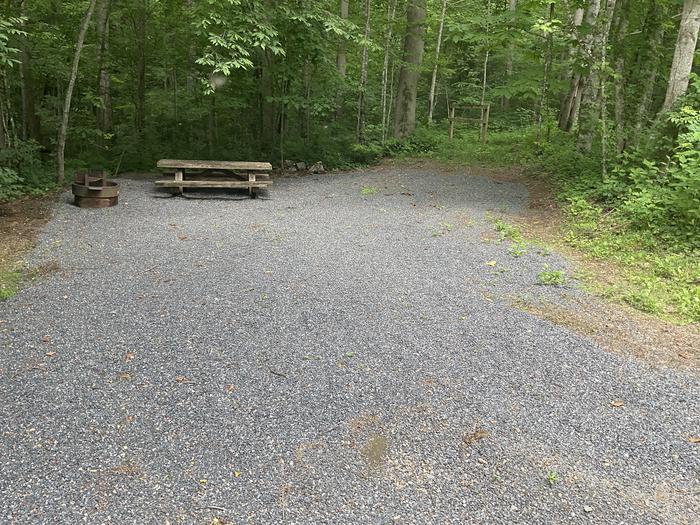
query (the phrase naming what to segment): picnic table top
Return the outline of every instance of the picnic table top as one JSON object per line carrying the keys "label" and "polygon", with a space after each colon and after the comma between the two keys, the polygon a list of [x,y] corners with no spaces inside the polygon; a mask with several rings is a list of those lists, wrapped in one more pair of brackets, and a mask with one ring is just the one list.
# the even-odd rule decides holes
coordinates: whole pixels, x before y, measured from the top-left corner
{"label": "picnic table top", "polygon": [[227,170],[254,171],[272,171],[272,164],[265,162],[249,162],[227,161],[188,160],[164,159],[158,161],[157,168],[176,169],[204,169]]}

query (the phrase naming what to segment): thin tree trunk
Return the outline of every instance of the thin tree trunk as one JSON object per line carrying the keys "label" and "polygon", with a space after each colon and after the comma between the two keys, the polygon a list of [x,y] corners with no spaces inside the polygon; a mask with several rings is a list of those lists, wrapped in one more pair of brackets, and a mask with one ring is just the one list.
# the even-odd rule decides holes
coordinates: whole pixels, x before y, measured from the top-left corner
{"label": "thin tree trunk", "polygon": [[682,13],[677,41],[665,99],[662,111],[670,110],[678,98],[684,95],[687,91],[689,83],[689,78],[692,68],[700,27],[700,0],[685,0]]}
{"label": "thin tree trunk", "polygon": [[630,139],[634,147],[639,147],[643,129],[649,119],[651,106],[659,74],[660,62],[660,55],[659,51],[664,39],[665,30],[664,19],[664,9],[655,1],[650,7],[645,26],[645,34],[650,35],[647,52],[640,57],[641,68],[638,78],[638,82],[642,87],[635,113],[634,126]]}
{"label": "thin tree trunk", "polygon": [[[387,31],[385,45],[385,49],[382,79],[381,105],[382,113],[382,144],[386,139],[386,134],[389,120],[388,115],[391,105],[387,105],[387,92],[391,51],[392,38],[396,7],[396,0],[390,0],[388,8],[387,19]],[[393,68],[392,70],[392,85],[393,83]]]}
{"label": "thin tree trunk", "polygon": [[[545,109],[548,92],[549,90],[550,76],[553,54],[553,34],[550,30],[547,35],[546,40],[546,48],[544,60],[544,69],[540,99],[537,111],[537,142],[541,142],[541,136],[543,116]],[[550,2],[549,9],[548,21],[551,25],[554,17],[555,7],[555,2]]]}
{"label": "thin tree trunk", "polygon": [[600,6],[600,0],[590,0],[596,14],[593,26],[593,33],[591,43],[591,65],[589,74],[585,77],[581,96],[580,109],[581,113],[577,143],[578,152],[591,153],[596,129],[600,120],[602,99],[600,95],[602,84],[605,80],[606,58],[605,50],[607,46],[609,32],[616,0],[607,0],[604,6]]}
{"label": "thin tree trunk", "polygon": [[[21,85],[22,115],[22,119],[21,136],[23,140],[32,139],[40,140],[40,128],[38,119],[35,109],[35,99],[33,81],[31,69],[31,58],[27,36],[23,34],[20,38],[21,57],[21,61],[19,69]],[[20,17],[26,17],[26,0],[21,0],[20,5]],[[27,30],[23,26],[22,30]]]}
{"label": "thin tree trunk", "polygon": [[627,142],[625,126],[625,107],[626,103],[625,96],[626,65],[625,60],[625,39],[627,34],[629,23],[629,5],[627,0],[623,0],[619,5],[617,28],[617,55],[615,61],[615,74],[614,79],[615,101],[615,125],[617,152],[619,154],[623,152]]}
{"label": "thin tree trunk", "polygon": [[394,137],[401,140],[415,132],[416,122],[417,91],[424,50],[424,43],[426,12],[426,0],[409,0],[407,11],[407,24],[404,42],[402,65],[399,76],[394,125]]}
{"label": "thin tree trunk", "polygon": [[[560,111],[559,124],[560,129],[568,132],[575,126],[578,115],[578,110],[580,99],[582,77],[580,73],[571,71],[570,76],[571,76],[569,92],[563,103]],[[582,25],[584,16],[584,8],[577,8],[574,14],[573,24],[576,31]],[[572,47],[569,52],[570,59],[574,59],[577,55],[581,54],[581,49]]]}
{"label": "thin tree trunk", "polygon": [[[339,74],[342,78],[345,78],[347,74],[347,43],[343,38],[338,45],[337,56],[336,58],[337,70]],[[340,17],[345,20],[347,20],[349,16],[349,0],[340,0]]]}
{"label": "thin tree trunk", "polygon": [[210,95],[208,118],[208,150],[210,159],[213,159],[216,147],[215,117],[216,113],[216,91]]}
{"label": "thin tree trunk", "polygon": [[136,110],[135,126],[138,133],[142,133],[145,128],[146,100],[146,47],[147,43],[146,38],[146,25],[147,11],[146,0],[138,0],[135,22],[135,34],[137,50],[136,63],[136,98],[135,102]]}
{"label": "thin tree trunk", "polygon": [[361,72],[360,77],[358,103],[356,133],[356,139],[358,143],[364,143],[364,138],[365,116],[364,110],[365,102],[365,93],[367,81],[368,69],[368,54],[369,40],[371,28],[371,0],[365,0],[365,17],[364,40],[362,54]]}
{"label": "thin tree trunk", "polygon": [[110,0],[102,0],[98,12],[98,22],[97,27],[100,46],[99,61],[98,84],[98,95],[101,101],[101,105],[98,109],[98,124],[99,128],[103,133],[112,131],[113,126],[112,115],[111,84],[109,66],[109,32]]}
{"label": "thin tree trunk", "polygon": [[[506,74],[507,80],[509,83],[513,75],[514,67],[514,46],[511,44],[509,44],[508,49],[506,60]],[[509,10],[511,14],[516,13],[518,0],[509,0]],[[511,98],[507,96],[502,99],[502,106],[504,110],[510,109],[511,103]]]}
{"label": "thin tree trunk", "polygon": [[445,19],[447,4],[447,0],[442,0],[441,12],[439,26],[438,36],[436,46],[435,57],[430,87],[428,111],[428,124],[432,123],[434,110],[436,89],[438,68],[442,42]]}
{"label": "thin tree trunk", "polygon": [[62,185],[65,180],[65,147],[68,127],[72,96],[76,81],[78,72],[80,57],[84,43],[86,33],[92,17],[96,2],[96,0],[91,0],[81,25],[76,46],[70,74],[68,86],[66,91],[62,114],[62,119],[59,131],[57,143],[57,182]]}

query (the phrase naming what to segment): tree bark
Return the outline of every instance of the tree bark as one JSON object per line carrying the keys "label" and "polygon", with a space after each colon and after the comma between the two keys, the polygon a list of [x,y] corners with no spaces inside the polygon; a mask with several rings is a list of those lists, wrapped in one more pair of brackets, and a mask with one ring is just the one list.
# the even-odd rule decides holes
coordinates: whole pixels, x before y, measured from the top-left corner
{"label": "tree bark", "polygon": [[[571,71],[570,76],[571,76],[569,93],[563,102],[560,112],[559,125],[560,129],[569,132],[575,126],[578,116],[578,111],[580,99],[582,77],[580,72]],[[583,23],[584,13],[584,8],[577,8],[574,14],[573,21],[574,28],[578,30]],[[569,52],[569,58],[574,59],[582,53],[582,49],[572,47]]]}
{"label": "tree bark", "polygon": [[[432,123],[434,110],[437,79],[438,68],[442,42],[445,19],[447,4],[447,0],[442,0],[441,12],[439,26],[438,36],[436,46],[435,57],[432,75],[429,95],[428,116],[428,123]],[[517,0],[510,0],[513,2]]]}
{"label": "tree bark", "polygon": [[409,0],[407,11],[407,24],[404,42],[402,64],[399,76],[394,125],[394,138],[401,139],[407,137],[415,131],[416,123],[416,113],[417,91],[424,50],[424,43],[426,12],[426,0]]}
{"label": "tree bark", "polygon": [[364,110],[365,102],[365,93],[367,81],[368,69],[368,50],[371,27],[371,0],[365,0],[365,17],[364,40],[362,52],[362,58],[360,79],[359,88],[357,116],[356,135],[356,139],[358,143],[364,143],[364,138],[365,116]]}
{"label": "tree bark", "polygon": [[[382,144],[385,140],[389,121],[388,115],[391,104],[387,104],[387,90],[389,82],[389,71],[393,30],[396,8],[396,0],[390,0],[388,8],[387,19],[387,29],[385,45],[385,49],[382,79],[381,106],[382,114]],[[393,77],[393,69],[392,74]]]}
{"label": "tree bark", "polygon": [[[21,136],[23,140],[31,139],[40,140],[40,123],[35,108],[35,98],[32,71],[31,70],[31,58],[27,36],[23,35],[20,39],[21,61],[19,69],[21,85],[22,119]],[[20,17],[26,17],[26,4],[25,0],[21,0],[20,5]],[[27,30],[23,26],[22,30]]]}
{"label": "tree bark", "polygon": [[[343,78],[345,78],[347,74],[347,43],[343,38],[338,45],[336,61],[338,74]],[[349,16],[349,0],[340,0],[340,17],[345,20],[347,20]]]}
{"label": "tree bark", "polygon": [[625,148],[627,140],[625,126],[625,110],[626,102],[625,93],[626,75],[625,44],[629,23],[629,4],[627,0],[622,0],[619,6],[617,24],[615,70],[614,84],[615,96],[615,125],[617,150],[618,154],[623,152]]}
{"label": "tree bark", "polygon": [[641,86],[641,92],[638,98],[634,121],[634,127],[631,133],[630,140],[635,147],[639,147],[643,129],[648,122],[655,89],[659,75],[660,61],[660,48],[664,40],[665,31],[664,18],[665,13],[663,7],[654,1],[650,7],[645,24],[644,34],[650,35],[646,53],[642,53],[638,61],[641,67],[637,81]]}
{"label": "tree bark", "polygon": [[62,185],[65,180],[65,147],[68,127],[72,96],[78,73],[80,57],[84,43],[86,33],[92,17],[96,2],[96,0],[91,0],[81,25],[79,33],[71,69],[68,86],[66,91],[62,114],[62,119],[57,142],[57,182]]}
{"label": "tree bark", "polygon": [[591,152],[596,129],[600,120],[601,102],[600,92],[605,76],[605,62],[607,42],[615,4],[615,0],[607,0],[605,4],[601,6],[601,0],[590,0],[587,16],[587,22],[592,28],[590,44],[590,66],[588,74],[584,78],[580,106],[580,120],[577,141],[578,152],[587,153]]}
{"label": "tree bark", "polygon": [[[550,74],[553,56],[553,35],[551,31],[547,34],[546,41],[546,47],[544,61],[544,68],[540,99],[537,111],[537,136],[536,138],[538,143],[541,141],[543,116],[545,109],[547,97],[549,89],[550,78]],[[555,2],[550,2],[549,9],[548,21],[551,25],[554,17],[555,7]]]}
{"label": "tree bark", "polygon": [[98,86],[98,93],[101,103],[97,113],[98,127],[104,133],[112,132],[113,126],[110,73],[109,64],[109,23],[111,0],[102,0],[98,12],[98,22],[97,27],[100,46],[99,59]]}
{"label": "tree bark", "polygon": [[689,78],[691,71],[700,28],[700,0],[685,0],[682,13],[678,36],[665,99],[662,111],[670,110],[678,98],[684,95],[687,91],[689,83]]}
{"label": "tree bark", "polygon": [[[511,43],[508,47],[506,62],[506,74],[507,80],[509,83],[513,75],[514,67],[514,47]],[[517,9],[517,0],[509,0],[509,6],[508,8],[511,14],[515,13]],[[510,97],[504,97],[502,102],[502,106],[504,110],[510,109],[511,103]]]}
{"label": "tree bark", "polygon": [[146,99],[146,24],[147,13],[146,0],[138,0],[135,17],[136,59],[136,68],[135,119],[135,126],[138,133],[141,133],[145,129]]}

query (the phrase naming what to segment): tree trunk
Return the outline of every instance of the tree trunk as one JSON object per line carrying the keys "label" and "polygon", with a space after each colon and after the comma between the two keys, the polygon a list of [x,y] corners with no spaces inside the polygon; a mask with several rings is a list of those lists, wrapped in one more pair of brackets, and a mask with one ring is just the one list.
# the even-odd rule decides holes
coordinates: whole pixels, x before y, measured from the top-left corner
{"label": "tree trunk", "polygon": [[[539,104],[537,110],[537,142],[541,142],[541,136],[543,116],[545,110],[550,80],[550,74],[553,56],[553,34],[551,31],[547,34],[546,41],[546,47],[544,61],[544,68],[541,92]],[[551,25],[554,17],[555,7],[555,2],[550,2],[549,9],[548,21]]]}
{"label": "tree trunk", "polygon": [[136,88],[135,107],[136,111],[135,118],[135,126],[138,133],[142,133],[145,128],[146,98],[146,47],[147,43],[146,34],[146,23],[147,13],[146,0],[138,0],[135,23],[135,34],[137,50],[136,63]]}
{"label": "tree trunk", "polygon": [[[571,71],[570,76],[571,76],[569,93],[564,100],[560,111],[559,124],[560,129],[568,132],[575,126],[578,116],[578,111],[580,99],[582,77],[580,73]],[[584,16],[584,9],[578,7],[574,13],[573,22],[574,28],[578,29],[582,25]],[[583,50],[572,47],[569,52],[570,59],[575,59]]]}
{"label": "tree trunk", "polygon": [[605,50],[607,46],[608,36],[615,4],[615,0],[608,0],[601,8],[601,0],[590,0],[587,16],[587,22],[593,28],[590,43],[590,71],[584,78],[580,106],[580,120],[577,141],[577,148],[580,153],[591,153],[596,129],[600,119],[601,103],[600,93],[602,84],[605,80],[605,63],[606,57]]}
{"label": "tree trunk", "polygon": [[[21,61],[19,69],[21,85],[22,119],[21,136],[23,140],[31,139],[40,140],[40,127],[38,118],[35,109],[35,101],[33,81],[31,69],[31,58],[27,36],[23,34],[20,38],[21,57]],[[21,0],[20,5],[20,17],[26,16],[26,4],[25,0]],[[27,30],[23,26],[22,30]]]}
{"label": "tree trunk", "polygon": [[99,60],[98,85],[98,95],[102,104],[98,109],[97,119],[99,129],[104,133],[108,133],[112,131],[113,126],[112,111],[111,88],[109,65],[109,30],[110,0],[102,0],[98,12],[98,23],[97,28],[100,45]]}
{"label": "tree trunk", "polygon": [[436,89],[438,68],[441,48],[444,27],[447,4],[447,0],[442,0],[441,14],[440,18],[438,36],[436,45],[435,58],[432,75],[429,95],[428,116],[428,123],[432,123],[434,110]]}
{"label": "tree trunk", "polygon": [[371,28],[371,0],[365,0],[365,17],[364,40],[362,52],[362,58],[358,102],[357,116],[356,135],[356,139],[358,143],[364,143],[364,138],[365,114],[364,115],[365,97],[365,93],[367,81],[368,69],[368,54],[369,40]]}
{"label": "tree trunk", "polygon": [[660,62],[660,48],[664,40],[665,30],[664,20],[665,16],[664,8],[655,1],[650,7],[646,22],[644,31],[646,35],[650,35],[646,53],[641,54],[639,62],[641,66],[637,82],[641,85],[641,92],[639,96],[635,114],[634,127],[630,138],[631,142],[635,147],[639,147],[643,129],[649,119],[652,101],[659,74]]}
{"label": "tree trunk", "polygon": [[[344,38],[342,39],[338,46],[336,61],[338,73],[343,78],[345,78],[347,74],[347,44]],[[349,0],[340,0],[340,17],[345,20],[347,20],[349,16]]]}
{"label": "tree trunk", "polygon": [[[513,59],[514,61],[514,47],[511,43],[508,47],[506,62],[506,73],[507,81],[510,82],[513,74],[514,69]],[[515,13],[517,9],[517,0],[509,0],[509,10],[511,14]],[[502,106],[504,110],[510,109],[511,103],[510,97],[504,97],[503,99]]]}
{"label": "tree trunk", "polygon": [[65,180],[65,148],[69,119],[72,96],[76,81],[78,72],[80,57],[88,27],[90,23],[95,6],[97,0],[91,0],[81,25],[76,46],[70,74],[68,86],[66,91],[62,114],[62,119],[57,142],[57,182],[62,185]]}
{"label": "tree trunk", "polygon": [[689,83],[689,76],[691,71],[700,28],[700,0],[685,0],[682,13],[678,36],[665,99],[662,111],[670,110],[678,98],[684,95],[687,91]]}
{"label": "tree trunk", "polygon": [[423,57],[426,14],[426,0],[410,0],[407,9],[407,24],[404,42],[402,65],[399,76],[394,125],[394,138],[401,139],[407,137],[415,131],[416,115],[417,91]]}
{"label": "tree trunk", "polygon": [[615,74],[614,79],[615,101],[615,124],[617,151],[618,154],[622,153],[625,148],[627,140],[625,126],[625,107],[626,103],[625,96],[626,72],[625,53],[625,39],[627,34],[629,23],[629,4],[627,0],[623,0],[619,5],[617,27],[617,50],[617,55],[615,59]]}
{"label": "tree trunk", "polygon": [[[387,17],[387,31],[385,45],[385,49],[382,79],[381,105],[382,115],[382,144],[385,140],[389,121],[388,110],[392,105],[387,103],[387,91],[389,80],[389,70],[391,54],[391,50],[393,31],[393,27],[396,9],[396,0],[390,0]],[[392,74],[393,77],[393,69]]]}

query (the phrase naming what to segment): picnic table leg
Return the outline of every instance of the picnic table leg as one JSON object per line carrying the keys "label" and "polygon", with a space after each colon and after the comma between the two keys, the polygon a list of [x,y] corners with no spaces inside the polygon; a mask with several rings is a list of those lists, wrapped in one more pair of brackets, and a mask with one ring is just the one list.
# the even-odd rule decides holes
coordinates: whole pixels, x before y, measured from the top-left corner
{"label": "picnic table leg", "polygon": [[[175,181],[178,182],[183,181],[184,177],[184,170],[182,169],[177,169],[175,173]],[[183,188],[184,187],[181,186],[177,187],[177,193],[179,194],[183,194]]]}
{"label": "picnic table leg", "polygon": [[[249,189],[249,194],[251,198],[257,198],[257,191],[256,193],[257,188],[251,187]],[[249,179],[249,182],[256,182],[256,174],[252,172],[251,171],[248,175]]]}

